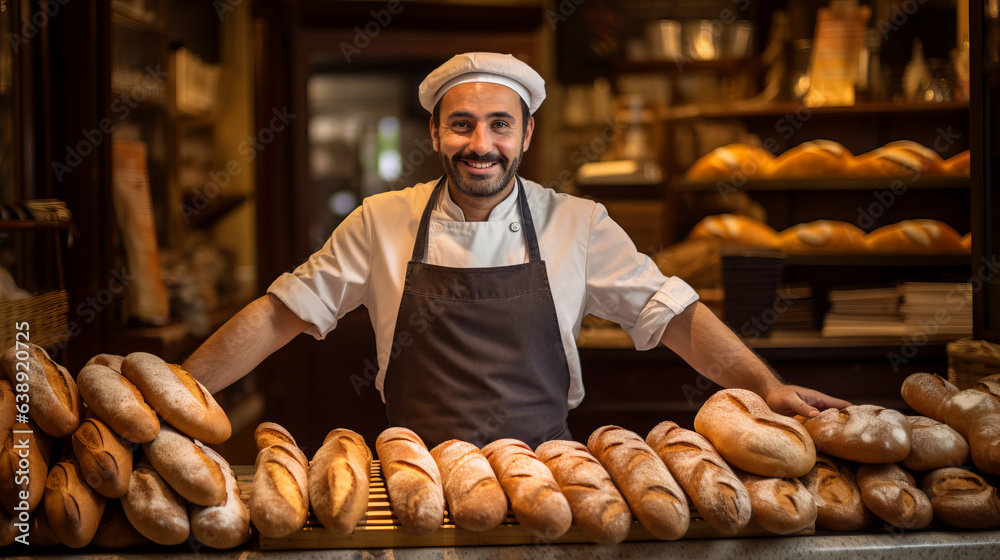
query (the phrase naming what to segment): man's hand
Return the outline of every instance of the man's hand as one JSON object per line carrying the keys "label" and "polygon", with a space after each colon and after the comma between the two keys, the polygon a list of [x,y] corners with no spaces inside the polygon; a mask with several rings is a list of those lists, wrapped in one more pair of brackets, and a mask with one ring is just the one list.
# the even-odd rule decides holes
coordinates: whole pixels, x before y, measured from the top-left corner
{"label": "man's hand", "polygon": [[821,409],[851,407],[850,402],[832,397],[818,391],[795,385],[782,385],[772,390],[764,397],[767,404],[772,410],[778,413],[792,416],[797,414],[809,418],[818,415]]}

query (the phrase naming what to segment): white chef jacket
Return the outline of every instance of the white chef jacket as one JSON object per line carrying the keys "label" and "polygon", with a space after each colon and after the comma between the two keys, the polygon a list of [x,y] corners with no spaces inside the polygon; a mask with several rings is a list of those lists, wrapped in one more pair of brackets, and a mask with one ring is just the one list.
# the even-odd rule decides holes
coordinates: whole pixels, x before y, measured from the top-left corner
{"label": "white chef jacket", "polygon": [[[638,252],[626,232],[610,218],[603,204],[562,193],[522,179],[548,277],[570,375],[568,406],[574,409],[585,396],[576,341],[584,317],[589,314],[619,323],[630,335],[638,350],[656,347],[668,322],[699,298],[696,292],[680,278],[664,276],[648,256]],[[368,308],[376,336],[378,372],[374,382],[384,399],[383,384],[390,357],[413,338],[407,333],[394,333],[408,262],[411,258],[419,221],[437,180],[408,188],[367,197],[336,229],[324,246],[291,273],[284,273],[267,289],[299,317],[312,325],[304,331],[321,340],[336,327],[338,319],[362,304]],[[517,188],[493,209],[486,222],[467,222],[445,187],[430,216],[427,263],[455,268],[511,266],[529,261],[517,201]],[[416,317],[403,326],[420,332],[428,326],[426,317]]]}

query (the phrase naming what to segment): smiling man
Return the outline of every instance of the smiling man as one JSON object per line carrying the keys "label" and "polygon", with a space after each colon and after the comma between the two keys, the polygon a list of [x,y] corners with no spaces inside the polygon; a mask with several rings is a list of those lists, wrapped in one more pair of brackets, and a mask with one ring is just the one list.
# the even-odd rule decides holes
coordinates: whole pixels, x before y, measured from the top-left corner
{"label": "smiling man", "polygon": [[545,98],[544,81],[533,69],[510,55],[471,52],[453,58],[426,77],[419,90],[420,103],[431,113],[430,133],[446,173],[439,180],[369,197],[335,230],[324,247],[294,271],[278,278],[263,296],[231,319],[183,365],[214,393],[239,378],[302,331],[320,339],[336,327],[338,319],[361,304],[368,308],[376,334],[379,368],[375,386],[381,391],[390,425],[413,428],[430,447],[454,437],[480,445],[505,437],[518,438],[533,448],[546,440],[571,438],[566,425],[567,411],[582,402],[584,391],[575,339],[587,313],[620,323],[641,351],[663,342],[699,371],[723,386],[745,388],[758,393],[777,412],[815,416],[820,408],[848,406],[847,402],[798,386],[786,385],[701,303],[693,290],[681,279],[664,277],[599,203],[555,192],[516,175],[519,164],[532,139],[534,113]]}

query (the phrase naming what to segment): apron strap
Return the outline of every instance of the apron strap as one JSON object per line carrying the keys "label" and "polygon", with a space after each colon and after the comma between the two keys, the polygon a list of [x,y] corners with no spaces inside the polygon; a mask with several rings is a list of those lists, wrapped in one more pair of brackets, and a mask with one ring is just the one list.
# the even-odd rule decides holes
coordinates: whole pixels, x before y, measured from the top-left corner
{"label": "apron strap", "polygon": [[[446,176],[442,176],[433,190],[422,215],[418,229],[411,259],[412,262],[425,262],[428,245],[428,231],[430,216],[435,205],[440,192],[446,183]],[[518,203],[530,262],[537,262],[541,261],[539,246],[531,214],[520,178],[515,175],[518,191]]]}

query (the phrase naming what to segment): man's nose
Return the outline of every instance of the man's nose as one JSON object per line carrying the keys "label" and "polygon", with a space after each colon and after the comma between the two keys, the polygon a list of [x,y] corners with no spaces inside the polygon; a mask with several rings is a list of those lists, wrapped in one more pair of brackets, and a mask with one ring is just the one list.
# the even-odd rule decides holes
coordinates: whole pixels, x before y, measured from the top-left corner
{"label": "man's nose", "polygon": [[480,123],[475,128],[470,139],[469,150],[479,155],[484,155],[490,153],[492,147],[491,144],[488,127],[485,123]]}

